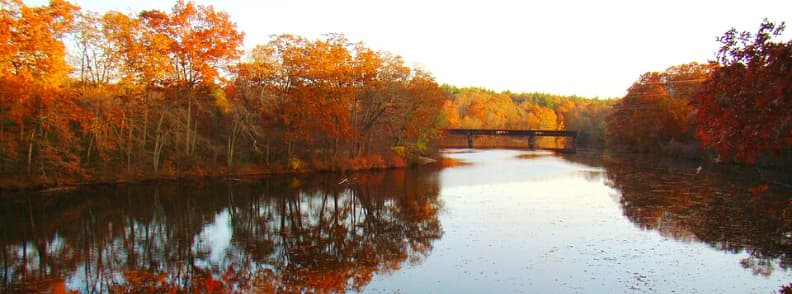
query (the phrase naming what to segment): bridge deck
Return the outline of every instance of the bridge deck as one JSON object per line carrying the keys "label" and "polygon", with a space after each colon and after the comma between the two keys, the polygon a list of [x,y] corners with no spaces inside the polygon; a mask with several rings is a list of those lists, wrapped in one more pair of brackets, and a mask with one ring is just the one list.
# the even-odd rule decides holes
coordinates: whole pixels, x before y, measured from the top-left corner
{"label": "bridge deck", "polygon": [[500,129],[447,129],[446,132],[451,135],[462,135],[467,137],[468,148],[473,148],[473,137],[481,135],[500,136],[515,136],[528,137],[529,148],[534,149],[535,145],[535,138],[541,136],[567,137],[571,139],[571,142],[563,150],[566,152],[575,152],[575,140],[577,136],[577,131],[561,130],[522,130]]}
{"label": "bridge deck", "polygon": [[448,134],[457,135],[488,135],[511,136],[546,136],[569,137],[577,137],[577,131],[559,130],[521,130],[499,129],[447,129]]}

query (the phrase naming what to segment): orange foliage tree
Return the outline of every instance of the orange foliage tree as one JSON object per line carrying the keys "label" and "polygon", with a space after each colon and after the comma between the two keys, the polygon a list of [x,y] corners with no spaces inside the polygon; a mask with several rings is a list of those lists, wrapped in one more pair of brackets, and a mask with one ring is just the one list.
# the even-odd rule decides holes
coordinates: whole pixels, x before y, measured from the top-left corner
{"label": "orange foliage tree", "polygon": [[334,162],[343,166],[346,159],[362,156],[403,156],[407,153],[390,154],[389,147],[404,147],[414,154],[427,151],[427,143],[436,136],[439,125],[437,117],[445,95],[429,75],[406,67],[401,58],[386,52],[376,52],[360,44],[352,44],[342,35],[333,34],[319,40],[311,40],[290,35],[276,36],[269,44],[257,46],[250,55],[249,61],[238,64],[234,76],[233,103],[254,103],[261,132],[267,137],[245,136],[251,146],[263,141],[264,153],[249,148],[247,154],[256,153],[270,163],[270,155],[290,159],[291,168],[298,168],[303,161],[309,160],[319,165]]}
{"label": "orange foliage tree", "polygon": [[614,111],[607,119],[607,128],[609,144],[641,152],[661,150],[671,142],[689,142],[693,140],[692,121],[693,108],[689,105],[699,86],[709,74],[710,66],[694,63],[672,67],[663,72],[648,72],[642,75],[628,90],[627,95],[614,105]]}
{"label": "orange foliage tree", "polygon": [[60,39],[71,27],[77,7],[63,1],[52,1],[49,6],[29,7],[19,0],[0,0],[0,37],[4,40],[0,46],[0,173],[6,179],[20,176],[41,181],[51,182],[63,176],[84,177],[78,157],[73,154],[79,152],[79,144],[74,144],[75,137],[74,130],[84,123],[80,112],[62,89],[69,69],[64,58],[65,48]]}
{"label": "orange foliage tree", "polygon": [[[118,52],[105,57],[120,64],[118,85],[117,90],[106,94],[105,100],[116,100],[123,119],[115,129],[126,134],[121,140],[128,172],[146,166],[152,168],[155,173],[159,172],[163,161],[172,167],[175,162],[183,165],[179,169],[200,169],[195,162],[201,161],[208,151],[218,152],[210,137],[219,135],[211,126],[203,125],[198,122],[212,117],[218,112],[228,111],[228,103],[219,88],[222,81],[222,72],[241,55],[242,33],[238,32],[226,13],[216,11],[210,6],[203,6],[188,2],[178,1],[170,13],[158,11],[145,11],[136,16],[130,16],[115,12],[108,12],[98,21],[111,52]],[[199,149],[206,152],[202,155],[195,152]],[[135,161],[147,163],[135,165]]]}
{"label": "orange foliage tree", "polygon": [[[443,106],[442,115],[447,128],[503,129],[562,130],[568,129],[578,131],[583,143],[596,143],[603,141],[604,117],[608,113],[611,104],[610,100],[588,99],[575,96],[563,96],[539,93],[517,93],[507,92],[497,93],[490,90],[475,88],[461,88],[445,85],[444,89],[448,97]],[[551,137],[542,138],[537,141],[541,146],[550,147],[560,147],[560,140]]]}

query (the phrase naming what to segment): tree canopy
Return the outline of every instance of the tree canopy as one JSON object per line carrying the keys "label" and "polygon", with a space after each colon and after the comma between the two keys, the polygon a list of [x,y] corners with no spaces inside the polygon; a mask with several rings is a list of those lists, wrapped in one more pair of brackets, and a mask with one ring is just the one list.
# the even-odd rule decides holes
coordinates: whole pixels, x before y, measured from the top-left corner
{"label": "tree canopy", "polygon": [[51,2],[50,6],[29,7],[19,0],[2,0],[0,36],[8,40],[0,45],[0,177],[2,186],[53,185],[69,182],[245,172],[266,172],[311,169],[338,169],[401,166],[430,151],[441,126],[440,110],[446,95],[429,73],[408,67],[398,55],[368,48],[363,43],[353,43],[340,34],[331,34],[315,40],[289,35],[276,36],[243,55],[243,34],[227,14],[209,6],[178,0],[170,11],[150,10],[128,14],[112,11],[99,15],[60,0]]}
{"label": "tree canopy", "polygon": [[[792,144],[790,97],[792,41],[778,41],[785,26],[765,21],[756,34],[731,30],[719,38],[722,46],[712,64],[689,63],[642,75],[620,100],[604,100],[539,93],[517,93],[439,85],[429,72],[408,67],[400,56],[351,41],[341,34],[329,34],[315,40],[287,34],[275,36],[245,53],[242,48],[244,34],[225,12],[187,1],[177,0],[170,11],[149,10],[128,14],[112,11],[100,15],[60,0],[52,0],[48,6],[31,7],[19,0],[0,0],[0,62],[0,186],[56,185],[69,182],[100,181],[192,175],[403,166],[432,151],[444,128],[487,128],[579,130],[578,143],[626,147],[638,151],[665,150],[681,143],[702,144],[725,159],[751,163],[786,152]],[[561,143],[545,138],[548,148]]]}
{"label": "tree canopy", "polygon": [[762,157],[777,155],[786,148],[792,147],[792,76],[792,40],[784,41],[778,40],[785,27],[784,23],[777,24],[765,20],[755,34],[730,30],[718,39],[722,45],[714,62],[718,67],[713,73],[711,78],[704,83],[702,91],[697,95],[694,104],[698,108],[697,118],[701,124],[697,134],[705,145],[712,148],[725,159],[734,159],[751,163]]}

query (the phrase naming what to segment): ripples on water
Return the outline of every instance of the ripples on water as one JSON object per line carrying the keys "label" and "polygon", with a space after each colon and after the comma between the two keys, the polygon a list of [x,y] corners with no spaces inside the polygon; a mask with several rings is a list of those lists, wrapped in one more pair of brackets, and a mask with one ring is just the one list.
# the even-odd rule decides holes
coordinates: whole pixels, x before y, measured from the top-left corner
{"label": "ripples on water", "polygon": [[471,164],[438,170],[403,170],[345,175],[327,174],[304,177],[291,176],[236,180],[92,187],[61,194],[5,195],[0,206],[2,261],[0,291],[151,292],[184,291],[289,292],[453,293],[586,292],[771,292],[792,281],[792,206],[789,187],[772,181],[790,176],[759,174],[750,169],[703,167],[690,163],[666,161],[638,156],[582,154],[559,157],[551,153],[508,150],[457,150],[446,155]]}

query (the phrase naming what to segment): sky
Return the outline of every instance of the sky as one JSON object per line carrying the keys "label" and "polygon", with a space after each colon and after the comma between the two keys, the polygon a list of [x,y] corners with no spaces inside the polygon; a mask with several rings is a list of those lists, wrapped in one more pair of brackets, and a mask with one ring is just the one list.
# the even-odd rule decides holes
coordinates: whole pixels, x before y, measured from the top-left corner
{"label": "sky", "polygon": [[[589,1],[581,0],[525,1],[484,0],[476,1],[431,1],[427,0],[369,1],[346,0],[334,1],[308,0],[193,0],[197,4],[210,5],[229,14],[231,19],[245,35],[245,48],[267,43],[272,35],[287,33],[315,39],[327,33],[343,33],[351,42],[363,42],[370,48],[401,55],[409,66],[421,68],[432,73],[438,82],[462,87],[473,86],[499,91],[536,92],[606,98],[623,96],[630,85],[647,71],[661,71],[671,66],[692,62],[706,62],[714,58],[719,46],[715,39],[731,28],[755,33],[763,19],[792,24],[792,0],[731,0],[711,1],[675,0],[653,1]],[[69,0],[84,9],[102,13],[110,10],[131,13],[152,9],[169,11],[176,1],[146,0]],[[47,0],[26,0],[27,5],[45,5]],[[784,40],[789,40],[791,28],[784,34]]]}

